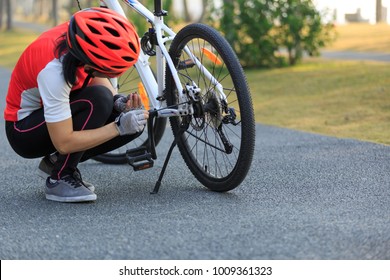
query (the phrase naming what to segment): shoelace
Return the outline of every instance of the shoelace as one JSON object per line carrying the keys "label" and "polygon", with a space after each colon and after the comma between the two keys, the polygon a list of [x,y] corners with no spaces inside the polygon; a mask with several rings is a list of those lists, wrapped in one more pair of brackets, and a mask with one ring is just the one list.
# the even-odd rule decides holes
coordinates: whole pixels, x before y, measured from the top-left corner
{"label": "shoelace", "polygon": [[72,175],[67,175],[63,177],[62,176],[62,181],[63,180],[68,183],[72,186],[76,188],[79,187],[83,186],[82,182],[78,177],[77,179],[77,174],[75,177],[75,173],[72,177]]}
{"label": "shoelace", "polygon": [[76,168],[75,173],[74,171],[73,177],[77,179],[83,186],[87,187],[84,183],[82,179],[81,174],[78,168]]}

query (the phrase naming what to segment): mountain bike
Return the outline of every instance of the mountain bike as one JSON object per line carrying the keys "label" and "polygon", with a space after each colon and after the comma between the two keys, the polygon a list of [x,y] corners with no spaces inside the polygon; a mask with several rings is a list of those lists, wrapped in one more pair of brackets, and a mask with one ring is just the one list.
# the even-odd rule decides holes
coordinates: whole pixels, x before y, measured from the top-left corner
{"label": "mountain bike", "polygon": [[169,120],[174,140],[168,151],[161,173],[152,193],[157,193],[171,154],[176,144],[187,166],[197,180],[212,191],[225,192],[238,187],[245,178],[251,166],[255,142],[255,122],[251,96],[244,72],[235,53],[223,36],[210,26],[198,23],[189,24],[176,33],[163,22],[168,13],[162,9],[162,0],[154,0],[154,13],[136,0],[120,0],[105,0],[100,2],[101,7],[112,9],[126,17],[122,6],[132,9],[145,18],[151,27],[140,38],[142,51],[136,65],[118,79],[118,92],[130,93],[136,91],[140,94],[145,109],[149,110],[149,118],[146,131],[136,140],[117,150],[97,156],[95,160],[105,163],[114,164],[128,163],[137,171],[152,167],[157,157],[156,148],[167,128],[167,117]]}

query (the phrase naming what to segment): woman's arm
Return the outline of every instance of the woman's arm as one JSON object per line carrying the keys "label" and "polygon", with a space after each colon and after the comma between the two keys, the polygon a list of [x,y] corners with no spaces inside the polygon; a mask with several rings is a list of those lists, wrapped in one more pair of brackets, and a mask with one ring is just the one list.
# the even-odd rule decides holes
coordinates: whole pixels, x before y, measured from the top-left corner
{"label": "woman's arm", "polygon": [[[56,122],[47,122],[47,125],[50,137],[57,151],[62,154],[67,154],[86,150],[97,146],[108,141],[115,137],[119,136],[119,131],[114,122],[111,123],[99,128],[79,131],[74,131],[72,117],[65,120]],[[138,108],[142,106],[141,100],[137,94],[133,94],[127,102],[127,106],[130,108]],[[123,125],[127,126],[126,130],[137,126],[137,120],[132,119],[132,120]],[[149,115],[148,112],[143,110],[143,119],[147,119]]]}
{"label": "woman's arm", "polygon": [[115,123],[111,123],[99,128],[87,130],[79,131],[73,131],[73,125],[72,118],[70,118],[65,120],[51,123],[47,123],[48,131],[54,146],[59,153],[63,154],[67,154],[86,150],[92,148],[101,144],[119,135],[119,133]]}

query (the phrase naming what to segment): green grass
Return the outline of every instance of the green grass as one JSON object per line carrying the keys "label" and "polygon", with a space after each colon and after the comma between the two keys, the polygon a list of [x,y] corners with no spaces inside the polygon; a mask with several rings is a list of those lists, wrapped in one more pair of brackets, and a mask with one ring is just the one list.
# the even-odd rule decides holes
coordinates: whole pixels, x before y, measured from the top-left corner
{"label": "green grass", "polygon": [[295,129],[340,137],[353,138],[387,144],[390,144],[390,65],[382,63],[329,61],[318,59],[307,60],[304,64],[289,68],[261,71],[255,70],[246,72],[251,89],[257,122]]}
{"label": "green grass", "polygon": [[336,26],[336,30],[338,35],[338,39],[330,46],[326,49],[332,50],[351,51],[371,52],[386,53],[390,53],[390,36],[387,35],[390,34],[390,25],[386,24],[378,24],[374,25],[365,23],[357,23],[353,24],[342,25]]}
{"label": "green grass", "polygon": [[7,68],[12,69],[14,66],[21,52],[25,49],[27,45],[31,42],[37,37],[36,33],[29,32],[18,30],[12,30],[14,31],[0,32],[0,65]]}
{"label": "green grass", "polygon": [[[382,63],[332,61],[317,59],[311,59],[298,66],[271,70],[250,70],[246,71],[253,98],[256,117],[256,122],[340,137],[345,137],[376,142],[390,145],[390,65]],[[0,31],[0,65],[12,69],[16,62],[19,55],[28,44],[36,38],[35,34],[19,31],[5,33]],[[339,49],[343,49],[342,44],[351,50],[350,43],[339,42]],[[344,35],[339,40],[345,38],[350,42],[356,42],[356,40]],[[372,39],[373,43],[379,41]]]}

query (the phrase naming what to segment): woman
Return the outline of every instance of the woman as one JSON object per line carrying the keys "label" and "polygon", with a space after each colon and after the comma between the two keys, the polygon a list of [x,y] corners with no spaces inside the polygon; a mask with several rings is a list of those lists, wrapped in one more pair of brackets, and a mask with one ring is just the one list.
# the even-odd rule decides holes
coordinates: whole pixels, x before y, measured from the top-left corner
{"label": "woman", "polygon": [[21,156],[27,158],[44,157],[39,166],[40,170],[47,173],[45,191],[46,199],[63,202],[95,201],[94,186],[83,181],[77,167],[78,163],[94,156],[117,148],[139,136],[143,130],[149,115],[147,111],[141,109],[142,104],[137,94],[132,94],[127,97],[118,95],[111,83],[110,79],[121,75],[137,61],[140,49],[138,36],[133,26],[122,16],[110,10],[102,8],[90,8],[75,13],[69,22],[58,26],[44,33],[25,50],[15,67],[11,77],[4,115],[6,122],[6,134],[11,147]]}

